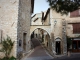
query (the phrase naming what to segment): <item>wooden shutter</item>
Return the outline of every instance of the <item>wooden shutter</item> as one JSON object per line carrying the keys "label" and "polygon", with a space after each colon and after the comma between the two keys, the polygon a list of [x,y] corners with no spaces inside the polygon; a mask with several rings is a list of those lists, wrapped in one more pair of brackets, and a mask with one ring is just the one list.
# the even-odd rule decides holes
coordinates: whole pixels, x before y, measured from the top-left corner
{"label": "wooden shutter", "polygon": [[79,9],[77,10],[76,10],[72,12],[70,12],[70,17],[79,17],[80,15]]}
{"label": "wooden shutter", "polygon": [[74,24],[73,25],[73,33],[78,33],[79,35],[80,31],[80,23],[76,23]]}

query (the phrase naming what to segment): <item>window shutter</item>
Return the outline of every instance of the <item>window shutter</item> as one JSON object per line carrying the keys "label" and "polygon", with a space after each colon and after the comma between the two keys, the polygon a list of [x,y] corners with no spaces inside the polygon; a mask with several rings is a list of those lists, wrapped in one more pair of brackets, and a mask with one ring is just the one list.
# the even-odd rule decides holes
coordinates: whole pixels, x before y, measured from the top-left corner
{"label": "window shutter", "polygon": [[79,17],[80,15],[79,11],[80,13],[80,11],[78,10],[80,9],[76,10],[72,12],[70,12],[70,17]]}
{"label": "window shutter", "polygon": [[80,33],[80,23],[76,23],[74,24],[73,25],[73,33]]}

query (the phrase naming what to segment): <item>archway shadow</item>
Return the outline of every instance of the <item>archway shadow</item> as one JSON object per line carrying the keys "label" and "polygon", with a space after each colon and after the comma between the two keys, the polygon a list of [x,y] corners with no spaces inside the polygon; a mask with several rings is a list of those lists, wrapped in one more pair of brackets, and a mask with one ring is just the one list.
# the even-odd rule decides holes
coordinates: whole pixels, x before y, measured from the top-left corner
{"label": "archway shadow", "polygon": [[31,40],[33,48],[34,48],[41,45],[38,39],[36,38],[32,38]]}

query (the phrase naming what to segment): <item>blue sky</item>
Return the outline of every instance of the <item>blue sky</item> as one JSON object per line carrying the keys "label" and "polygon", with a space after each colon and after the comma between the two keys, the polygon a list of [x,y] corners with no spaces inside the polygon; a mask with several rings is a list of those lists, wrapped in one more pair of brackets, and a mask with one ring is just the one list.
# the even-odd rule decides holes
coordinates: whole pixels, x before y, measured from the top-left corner
{"label": "blue sky", "polygon": [[39,13],[42,11],[46,11],[49,7],[49,5],[47,1],[45,0],[35,0],[34,5],[34,13],[32,14]]}

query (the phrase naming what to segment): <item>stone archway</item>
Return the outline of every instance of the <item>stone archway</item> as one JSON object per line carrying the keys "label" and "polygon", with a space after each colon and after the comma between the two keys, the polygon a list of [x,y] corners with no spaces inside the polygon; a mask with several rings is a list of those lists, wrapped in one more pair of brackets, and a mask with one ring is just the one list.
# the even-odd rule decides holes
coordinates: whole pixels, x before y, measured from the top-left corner
{"label": "stone archway", "polygon": [[32,32],[38,28],[40,28],[46,31],[47,31],[51,38],[51,34],[50,36],[51,32],[51,30],[50,26],[38,26],[32,25],[34,26],[31,26],[30,30],[30,34],[31,36]]}
{"label": "stone archway", "polygon": [[[33,38],[30,39],[33,40],[33,38],[37,38],[41,43],[44,44],[44,46],[50,49],[51,47],[50,47],[51,46],[50,36],[49,33],[45,30],[41,28],[37,28],[31,33],[31,35]],[[33,36],[34,36],[34,37]]]}

